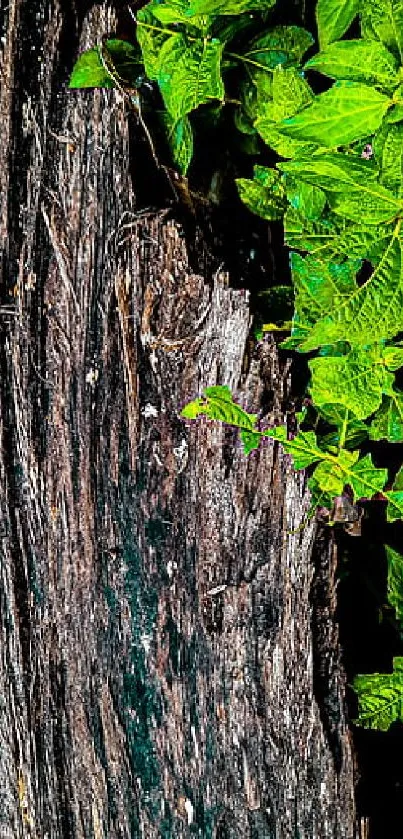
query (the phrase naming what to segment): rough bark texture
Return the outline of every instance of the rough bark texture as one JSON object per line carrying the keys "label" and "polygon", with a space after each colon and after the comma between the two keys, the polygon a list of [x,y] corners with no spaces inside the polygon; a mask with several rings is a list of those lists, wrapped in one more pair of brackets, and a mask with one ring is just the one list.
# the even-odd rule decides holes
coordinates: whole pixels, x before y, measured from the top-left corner
{"label": "rough bark texture", "polygon": [[162,215],[138,214],[129,169],[127,117],[118,93],[110,92],[66,92],[66,82],[76,53],[114,26],[113,11],[95,6],[80,18],[57,2],[13,0],[3,11],[0,180],[2,271],[0,322],[1,393],[0,718],[0,839],[26,837],[186,839],[193,836],[220,839],[354,839],[353,761],[343,708],[343,683],[334,618],[334,548],[324,530],[314,542],[316,525],[302,526],[308,503],[303,475],[294,475],[287,457],[271,441],[245,459],[234,431],[204,422],[187,427],[177,414],[182,405],[209,384],[228,384],[250,410],[258,410],[263,391],[274,393],[270,421],[280,421],[289,378],[270,339],[253,349],[248,342],[250,319],[247,294],[230,289],[225,274],[201,277],[189,270],[184,236],[176,224]]}

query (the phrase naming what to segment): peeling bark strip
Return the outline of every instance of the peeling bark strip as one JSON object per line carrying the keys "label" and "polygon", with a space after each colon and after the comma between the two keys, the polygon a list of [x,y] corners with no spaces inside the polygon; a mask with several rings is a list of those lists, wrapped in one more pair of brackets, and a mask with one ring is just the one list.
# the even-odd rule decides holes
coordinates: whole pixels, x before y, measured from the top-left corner
{"label": "peeling bark strip", "polygon": [[[331,544],[321,546],[320,572],[328,581],[314,590],[325,602],[315,621],[325,639],[314,660],[310,600],[314,567],[311,557],[315,525],[299,529],[307,507],[304,478],[293,474],[287,459],[271,441],[245,459],[233,430],[204,422],[186,427],[177,415],[182,405],[207,385],[226,383],[245,400],[245,408],[258,410],[263,388],[274,391],[273,417],[278,422],[287,377],[269,340],[256,349],[245,366],[244,355],[250,323],[247,294],[229,289],[225,274],[204,278],[190,272],[182,231],[164,216],[138,215],[128,169],[128,133],[123,104],[115,92],[66,92],[66,81],[73,62],[72,41],[84,48],[115,25],[110,9],[95,7],[80,21],[57,2],[11,0],[3,12],[6,37],[2,59],[0,176],[2,271],[0,320],[1,412],[0,502],[1,506],[0,603],[0,839],[138,839],[237,839],[354,839],[352,756],[342,706],[343,685],[334,620]],[[320,655],[331,655],[328,691],[323,688],[327,668]],[[322,680],[315,694],[316,673]]]}

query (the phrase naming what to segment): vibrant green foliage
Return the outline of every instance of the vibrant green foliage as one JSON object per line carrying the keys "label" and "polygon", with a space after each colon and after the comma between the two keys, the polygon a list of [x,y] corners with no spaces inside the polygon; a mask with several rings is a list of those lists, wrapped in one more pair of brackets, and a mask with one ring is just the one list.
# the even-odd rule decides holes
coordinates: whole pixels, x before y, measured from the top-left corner
{"label": "vibrant green foliage", "polygon": [[334,79],[345,80],[352,80],[357,82],[370,83],[387,93],[392,93],[398,84],[397,70],[399,65],[393,55],[379,42],[360,40],[341,41],[332,44],[312,58],[304,65],[304,69],[314,69]]}
{"label": "vibrant green foliage", "polygon": [[367,4],[363,4],[361,11],[361,27],[363,37],[381,41],[399,60],[400,64],[403,64],[403,0],[372,0]]}
{"label": "vibrant green foliage", "polygon": [[279,173],[272,169],[260,166],[254,166],[254,179],[237,179],[237,184],[240,197],[248,208],[254,213],[268,220],[277,220],[283,217],[286,204],[285,189]]}
{"label": "vibrant green foliage", "polygon": [[343,36],[360,10],[361,6],[360,0],[318,0],[316,8],[316,16],[318,28],[319,41],[321,48]]}
{"label": "vibrant green foliage", "polygon": [[168,38],[160,49],[157,66],[157,79],[164,103],[168,112],[175,121],[182,118],[196,108],[212,99],[222,100],[224,96],[224,89],[221,76],[221,61],[223,45],[217,39],[203,40],[188,44],[183,35],[179,34]]}
{"label": "vibrant green foliage", "polygon": [[[299,431],[290,440],[285,425],[260,431],[256,417],[237,404],[227,386],[211,386],[180,412],[183,418],[193,420],[200,415],[238,428],[244,452],[249,455],[266,437],[279,442],[297,469],[309,468],[312,506],[332,507],[333,499],[349,487],[353,500],[380,497],[386,502],[388,523],[403,519],[403,466],[390,489],[387,470],[375,466],[370,455],[359,454],[363,441],[403,442],[403,394],[396,377],[403,361],[403,246],[403,0],[372,0],[362,5],[356,0],[318,0],[316,10],[319,51],[302,63],[315,41],[310,33],[298,26],[269,26],[273,0],[152,0],[136,14],[136,46],[113,39],[80,55],[74,68],[69,87],[138,87],[142,71],[158,89],[165,109],[162,116],[173,164],[185,176],[196,154],[200,117],[217,125],[229,108],[240,147],[258,156],[265,144],[279,159],[270,167],[258,157],[251,177],[236,177],[239,196],[251,212],[269,221],[283,221],[285,242],[289,250],[295,304],[290,334],[281,344],[282,349],[310,354],[308,391],[313,408],[298,415]],[[354,684],[359,700],[359,724],[386,730],[394,719],[403,720],[403,658],[395,658],[393,674],[358,676]],[[403,614],[403,558],[388,548],[389,599],[400,622]],[[332,81],[328,89],[318,94],[313,89],[319,73]],[[348,39],[348,29],[359,14],[361,38]],[[264,328],[284,330],[283,324]]]}
{"label": "vibrant green foliage", "polygon": [[354,689],[357,693],[359,705],[359,716],[356,722],[363,727],[386,731],[394,721],[403,721],[403,657],[394,657],[393,662],[393,672],[389,674],[381,674],[377,673],[357,676],[354,681]]}
{"label": "vibrant green foliage", "polygon": [[293,117],[283,120],[278,127],[281,132],[295,139],[314,142],[331,148],[351,143],[364,137],[369,133],[374,133],[379,127],[385,114],[392,103],[388,97],[374,88],[370,88],[358,82],[337,81],[329,90],[317,96],[312,104]]}

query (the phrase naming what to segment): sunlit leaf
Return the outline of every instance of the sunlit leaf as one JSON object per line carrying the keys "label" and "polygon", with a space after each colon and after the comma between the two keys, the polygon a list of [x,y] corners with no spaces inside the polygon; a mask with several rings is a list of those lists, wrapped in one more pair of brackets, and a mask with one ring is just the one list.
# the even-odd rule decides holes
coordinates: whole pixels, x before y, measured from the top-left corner
{"label": "sunlit leaf", "polygon": [[381,169],[381,182],[384,186],[393,191],[401,198],[403,191],[403,124],[390,124],[383,141],[381,161],[380,165]]}
{"label": "sunlit leaf", "polygon": [[394,722],[399,720],[403,722],[403,658],[394,657],[393,662],[393,672],[389,674],[381,674],[377,673],[366,675],[358,675],[354,680],[353,686],[358,698],[359,714],[356,724],[366,728],[387,731]]}
{"label": "sunlit leaf", "polygon": [[196,15],[238,15],[245,12],[258,10],[263,11],[269,9],[275,4],[275,0],[189,0],[189,5],[187,13],[189,17]]}
{"label": "sunlit leaf", "polygon": [[320,45],[322,49],[329,43],[342,37],[360,10],[360,0],[318,0],[316,7],[316,18],[318,27],[319,39]]}
{"label": "sunlit leaf", "polygon": [[278,172],[274,169],[260,166],[254,166],[254,180],[241,178],[236,180],[238,191],[241,198],[250,211],[268,220],[274,220],[281,219],[285,212],[286,206],[285,190]]}
{"label": "sunlit leaf", "polygon": [[316,96],[314,102],[296,115],[283,121],[279,127],[282,132],[296,139],[316,142],[321,145],[332,147],[347,145],[375,131],[379,128],[383,117],[391,104],[391,100],[376,89],[357,82],[345,81],[337,81],[329,90]]}
{"label": "sunlit leaf", "polygon": [[223,45],[216,39],[195,41],[188,44],[183,35],[179,34],[170,37],[163,45],[159,51],[157,76],[160,89],[166,108],[175,121],[186,115],[203,104],[213,99],[224,100],[224,90],[221,74],[221,60]]}
{"label": "sunlit leaf", "polygon": [[380,43],[376,41],[358,39],[337,42],[329,45],[321,52],[314,56],[305,64],[304,69],[314,69],[334,79],[364,82],[368,85],[373,85],[381,87],[386,91],[392,91],[398,84],[397,70],[398,66],[395,57]]}
{"label": "sunlit leaf", "polygon": [[403,0],[370,0],[370,2],[363,3],[360,9],[362,34],[364,38],[369,38],[378,39],[386,46],[400,59],[400,63],[403,64]]}
{"label": "sunlit leaf", "polygon": [[403,393],[395,392],[391,396],[391,390],[388,395],[383,397],[382,405],[377,412],[371,423],[369,430],[369,435],[371,440],[378,440],[385,439],[389,442],[403,442]]}
{"label": "sunlit leaf", "polygon": [[314,476],[320,488],[334,497],[342,494],[346,481],[345,472],[345,468],[352,468],[359,456],[359,452],[348,452],[342,450],[337,459],[330,461],[324,461],[317,466],[314,473]]}
{"label": "sunlit leaf", "polygon": [[310,255],[304,257],[294,252],[289,255],[293,282],[295,293],[295,307],[291,339],[285,342],[286,347],[297,346],[306,338],[314,324],[347,299],[356,291],[357,285],[355,277],[360,265],[360,261],[349,261],[342,264],[332,263],[325,263],[320,259]]}
{"label": "sunlit leaf", "polygon": [[384,253],[380,262],[367,282],[333,310],[314,325],[308,337],[301,346],[302,351],[306,352],[322,345],[331,344],[339,340],[347,340],[353,345],[365,345],[370,335],[373,342],[394,337],[403,327],[403,285],[402,242],[395,236]]}
{"label": "sunlit leaf", "polygon": [[357,419],[364,419],[377,410],[381,404],[382,394],[387,388],[392,386],[394,377],[387,371],[382,358],[382,346],[378,342],[365,347],[358,347],[351,350],[347,355],[340,357],[321,357],[311,360],[309,364],[312,376],[309,388],[314,404],[319,407],[334,402],[353,412]]}
{"label": "sunlit leaf", "polygon": [[[299,62],[304,54],[314,42],[312,35],[303,28],[295,26],[278,26],[256,36],[247,46],[244,55],[260,64],[271,68],[288,61]],[[277,59],[283,57],[280,61]]]}
{"label": "sunlit leaf", "polygon": [[160,51],[163,45],[170,36],[168,31],[165,32],[161,31],[160,21],[153,16],[152,11],[153,5],[148,4],[137,12],[136,17],[137,21],[136,32],[136,38],[141,48],[145,71],[149,79],[157,81],[158,75],[158,67]]}

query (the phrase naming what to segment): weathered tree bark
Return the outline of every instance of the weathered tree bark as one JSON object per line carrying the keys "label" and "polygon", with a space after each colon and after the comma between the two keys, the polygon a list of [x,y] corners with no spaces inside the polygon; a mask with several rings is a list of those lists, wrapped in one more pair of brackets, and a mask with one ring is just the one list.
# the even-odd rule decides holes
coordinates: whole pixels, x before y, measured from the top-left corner
{"label": "weathered tree bark", "polygon": [[326,533],[303,521],[309,503],[303,475],[294,473],[287,457],[271,441],[245,459],[234,431],[204,421],[187,427],[178,415],[183,402],[200,394],[203,385],[228,384],[250,410],[258,410],[263,390],[274,392],[271,421],[283,421],[282,406],[290,382],[270,339],[250,351],[248,295],[230,288],[225,274],[199,276],[190,271],[183,232],[166,215],[138,214],[129,169],[127,113],[117,92],[67,92],[66,85],[75,54],[115,27],[111,9],[93,6],[80,19],[58,2],[12,0],[3,10],[0,183],[2,268],[0,342],[1,371],[0,796],[0,839],[27,837],[184,839],[193,836],[220,839],[354,839],[355,825],[352,753],[343,707],[344,686],[334,614],[334,547]]}

